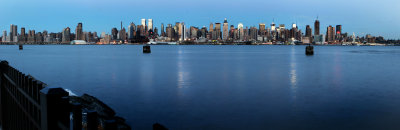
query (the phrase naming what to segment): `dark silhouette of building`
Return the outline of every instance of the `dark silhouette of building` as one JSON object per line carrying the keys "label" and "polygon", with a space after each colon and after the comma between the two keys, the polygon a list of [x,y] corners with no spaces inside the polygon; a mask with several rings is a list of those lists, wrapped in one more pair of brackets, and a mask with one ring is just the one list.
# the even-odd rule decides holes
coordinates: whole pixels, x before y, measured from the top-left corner
{"label": "dark silhouette of building", "polygon": [[331,26],[327,27],[326,40],[328,42],[334,42],[335,40],[335,31],[334,33],[335,29],[335,28],[330,25]]}
{"label": "dark silhouette of building", "polygon": [[312,36],[312,30],[310,26],[311,25],[306,25],[306,35],[304,36],[309,37],[311,38]]}
{"label": "dark silhouette of building", "polygon": [[314,35],[320,35],[320,21],[318,20],[316,20],[314,24]]}
{"label": "dark silhouette of building", "polygon": [[112,33],[111,36],[112,36],[111,39],[113,40],[117,40],[118,38],[118,32],[117,28],[112,28],[111,33]]}
{"label": "dark silhouette of building", "polygon": [[76,37],[75,36],[76,40],[83,40],[84,39],[82,23],[78,23],[75,33]]}

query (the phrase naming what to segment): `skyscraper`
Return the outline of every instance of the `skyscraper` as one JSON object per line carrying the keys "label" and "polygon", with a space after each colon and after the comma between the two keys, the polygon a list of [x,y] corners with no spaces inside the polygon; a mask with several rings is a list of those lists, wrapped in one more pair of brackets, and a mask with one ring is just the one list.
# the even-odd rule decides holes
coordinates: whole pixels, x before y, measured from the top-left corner
{"label": "skyscraper", "polygon": [[314,35],[320,35],[320,24],[319,20],[316,20],[314,24]]}
{"label": "skyscraper", "polygon": [[128,39],[126,37],[126,32],[125,28],[122,28],[119,32],[119,39],[122,40],[123,40],[123,42]]}
{"label": "skyscraper", "polygon": [[128,28],[128,39],[133,39],[134,38],[134,34],[136,26],[132,21]]}
{"label": "skyscraper", "polygon": [[336,25],[336,35],[335,39],[339,41],[343,40],[342,39],[341,35],[342,33],[342,25]]}
{"label": "skyscraper", "polygon": [[78,23],[77,27],[76,28],[75,35],[76,35],[75,39],[78,40],[83,40],[84,39],[82,23]]}
{"label": "skyscraper", "polygon": [[146,19],[141,19],[141,25],[144,27],[146,27]]}
{"label": "skyscraper", "polygon": [[70,42],[70,28],[68,27],[64,29],[63,28],[62,35],[62,43],[66,43]]}
{"label": "skyscraper", "polygon": [[304,36],[309,37],[311,38],[312,36],[312,30],[310,26],[311,25],[306,25],[306,35]]}
{"label": "skyscraper", "polygon": [[20,40],[18,41],[22,42],[26,42],[26,36],[25,29],[23,26],[21,29],[20,39],[19,37]]}
{"label": "skyscraper", "polygon": [[17,31],[17,25],[15,25],[11,24],[10,27],[10,36],[8,37],[10,37],[9,41],[12,41],[10,42],[14,41],[14,37],[17,37],[18,32]]}
{"label": "skyscraper", "polygon": [[259,29],[257,30],[259,30],[258,34],[262,36],[264,36],[266,32],[265,29],[265,24],[264,23],[260,23],[259,25]]}
{"label": "skyscraper", "polygon": [[212,37],[216,40],[221,40],[221,23],[215,23],[214,36]]}
{"label": "skyscraper", "polygon": [[164,37],[165,36],[164,25],[165,24],[161,23],[161,36]]}
{"label": "skyscraper", "polygon": [[117,40],[118,38],[118,32],[117,28],[112,28],[111,33],[112,36],[111,37],[112,40]]}
{"label": "skyscraper", "polygon": [[3,31],[2,42],[6,42],[7,40],[7,31],[5,30]]}
{"label": "skyscraper", "polygon": [[238,25],[238,31],[239,39],[242,41],[244,38],[244,34],[243,25],[244,24],[240,23]]}
{"label": "skyscraper", "polygon": [[326,40],[328,42],[334,42],[335,38],[335,31],[334,33],[335,29],[335,28],[330,25],[331,26],[327,27]]}
{"label": "skyscraper", "polygon": [[341,34],[342,32],[342,25],[336,25],[336,34]]}
{"label": "skyscraper", "polygon": [[151,30],[153,30],[153,20],[152,19],[148,19],[148,31]]}
{"label": "skyscraper", "polygon": [[226,17],[223,24],[223,39],[224,41],[228,40],[229,36],[229,27]]}

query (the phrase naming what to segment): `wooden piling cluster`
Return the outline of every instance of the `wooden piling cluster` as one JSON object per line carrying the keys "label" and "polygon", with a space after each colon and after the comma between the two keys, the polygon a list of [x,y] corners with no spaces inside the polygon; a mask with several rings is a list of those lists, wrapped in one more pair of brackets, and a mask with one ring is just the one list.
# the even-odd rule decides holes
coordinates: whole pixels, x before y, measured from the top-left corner
{"label": "wooden piling cluster", "polygon": [[145,45],[144,47],[143,45],[143,53],[151,53],[151,49],[149,45]]}
{"label": "wooden piling cluster", "polygon": [[305,51],[306,55],[313,55],[314,53],[314,47],[310,45],[308,46],[307,46]]}
{"label": "wooden piling cluster", "polygon": [[[96,111],[91,111],[81,107],[83,106],[78,103],[70,103],[70,98],[69,93],[62,88],[50,87],[40,81],[29,75],[25,75],[9,65],[7,61],[0,61],[0,123],[3,130],[68,130],[72,128],[74,130],[82,130],[84,127],[82,112],[87,111],[86,126],[87,130],[95,130],[99,129],[110,130],[118,130],[115,120],[106,120],[105,123],[99,123],[99,119]],[[71,121],[70,116],[74,117]]]}

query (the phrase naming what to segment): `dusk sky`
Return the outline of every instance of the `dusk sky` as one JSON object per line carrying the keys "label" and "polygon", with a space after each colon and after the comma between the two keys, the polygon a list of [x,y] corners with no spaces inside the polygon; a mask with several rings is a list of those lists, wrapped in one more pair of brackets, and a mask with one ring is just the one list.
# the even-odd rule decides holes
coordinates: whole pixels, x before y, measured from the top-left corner
{"label": "dusk sky", "polygon": [[153,19],[155,27],[159,28],[161,23],[168,24],[178,22],[185,22],[187,27],[194,26],[200,27],[205,26],[208,28],[211,22],[223,22],[224,18],[227,18],[230,25],[237,27],[237,24],[241,22],[246,26],[258,26],[259,22],[269,25],[274,18],[276,24],[285,24],[287,28],[291,27],[291,23],[297,23],[302,32],[307,24],[312,25],[318,15],[321,22],[321,32],[325,34],[327,25],[343,25],[343,31],[362,36],[366,34],[379,35],[389,38],[400,38],[400,0],[293,0],[3,0],[0,4],[0,30],[9,32],[10,24],[17,24],[20,32],[20,27],[25,27],[27,30],[34,29],[38,31],[60,32],[64,27],[70,27],[73,32],[78,22],[82,22],[84,31],[93,31],[110,33],[112,27],[119,27],[122,20],[125,29],[131,21],[139,25],[142,18]]}

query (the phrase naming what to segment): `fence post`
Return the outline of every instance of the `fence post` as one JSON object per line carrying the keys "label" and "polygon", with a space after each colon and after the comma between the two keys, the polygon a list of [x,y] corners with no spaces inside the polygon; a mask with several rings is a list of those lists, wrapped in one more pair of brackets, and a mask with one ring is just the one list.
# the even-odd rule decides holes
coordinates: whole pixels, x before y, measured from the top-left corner
{"label": "fence post", "polygon": [[73,103],[72,106],[73,126],[73,130],[82,130],[82,105],[79,103]]}
{"label": "fence post", "polygon": [[87,113],[87,130],[97,130],[98,128],[98,116],[96,111],[89,110]]}
{"label": "fence post", "polygon": [[70,116],[69,115],[70,111],[68,105],[69,107],[68,97],[69,93],[64,90],[65,89],[59,88],[46,87],[40,91],[41,109],[41,129],[44,130],[54,130],[65,129],[69,129],[69,120]]}
{"label": "fence post", "polygon": [[2,94],[4,90],[3,88],[3,84],[2,80],[3,78],[3,74],[7,72],[8,70],[8,65],[9,65],[7,61],[0,61],[0,123],[3,124],[4,127],[4,122],[5,124],[3,117],[4,116],[3,113],[4,108],[3,110],[4,105],[3,107],[4,101],[5,101],[3,96]]}

